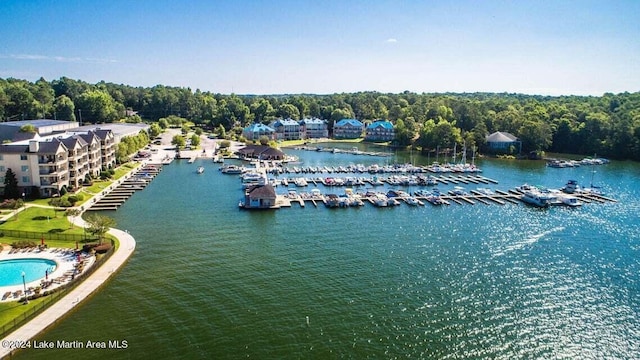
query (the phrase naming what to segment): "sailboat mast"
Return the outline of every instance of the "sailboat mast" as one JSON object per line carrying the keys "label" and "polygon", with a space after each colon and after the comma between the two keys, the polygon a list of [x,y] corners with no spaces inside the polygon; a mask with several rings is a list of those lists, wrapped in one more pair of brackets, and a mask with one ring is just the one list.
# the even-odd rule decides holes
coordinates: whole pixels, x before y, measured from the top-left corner
{"label": "sailboat mast", "polygon": [[463,143],[463,147],[462,160],[462,164],[466,164],[466,139]]}
{"label": "sailboat mast", "polygon": [[456,159],[457,143],[458,142],[454,142],[454,146],[453,157],[452,163],[456,164],[455,163]]}

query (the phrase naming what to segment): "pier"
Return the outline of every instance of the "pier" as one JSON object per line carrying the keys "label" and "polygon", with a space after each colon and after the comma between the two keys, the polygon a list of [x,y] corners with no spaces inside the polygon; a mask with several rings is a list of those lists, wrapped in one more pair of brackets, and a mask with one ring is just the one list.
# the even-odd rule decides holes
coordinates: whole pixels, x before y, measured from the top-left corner
{"label": "pier", "polygon": [[[435,204],[429,200],[429,196],[419,195],[413,194],[404,196],[390,197],[385,199],[394,199],[392,204],[383,206],[393,207],[403,203],[407,206],[412,206],[417,204],[409,198],[413,198],[418,200],[417,205],[423,205],[430,203],[434,206],[457,204],[461,206],[468,205],[475,205],[478,203],[489,206],[492,205],[501,205],[526,203],[521,198],[522,194],[516,189],[510,189],[507,191],[497,190],[492,194],[485,194],[475,190],[471,190],[470,193],[460,194],[448,193],[439,196],[440,204]],[[349,195],[323,194],[316,192],[312,194],[304,192],[298,193],[293,192],[286,195],[277,195],[276,204],[275,209],[285,207],[289,208],[298,203],[300,208],[304,208],[306,203],[310,203],[317,208],[319,203],[323,204],[327,207],[332,208],[343,208],[359,206],[367,203],[376,207],[381,206],[377,203],[382,192],[370,195],[361,192],[351,193]],[[617,200],[600,195],[592,194],[570,194],[578,198],[586,204],[595,203],[617,202]],[[560,202],[555,202],[550,205],[565,205]]]}
{"label": "pier", "polygon": [[162,164],[147,164],[136,170],[124,179],[118,181],[110,185],[110,188],[105,189],[103,195],[99,198],[94,198],[93,203],[86,209],[92,211],[99,211],[116,210],[136,192],[144,189],[162,169]]}

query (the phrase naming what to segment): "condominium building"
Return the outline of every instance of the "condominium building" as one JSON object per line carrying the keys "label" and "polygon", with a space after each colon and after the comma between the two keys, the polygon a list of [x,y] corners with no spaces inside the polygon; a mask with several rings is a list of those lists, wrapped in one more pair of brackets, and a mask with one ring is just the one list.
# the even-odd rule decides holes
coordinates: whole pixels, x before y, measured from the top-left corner
{"label": "condominium building", "polygon": [[116,146],[112,132],[108,130],[97,130],[81,134],[61,134],[35,139],[0,145],[0,186],[4,185],[4,178],[8,169],[12,169],[15,174],[21,192],[28,196],[37,190],[40,197],[49,197],[60,194],[62,188],[73,189],[78,189],[89,173],[93,177],[99,176],[101,170],[114,167]]}
{"label": "condominium building", "polygon": [[304,139],[317,138],[328,138],[328,126],[327,121],[316,118],[308,118],[300,121],[301,131],[302,135]]}
{"label": "condominium building", "polygon": [[298,140],[302,138],[301,126],[299,122],[292,119],[279,119],[270,126],[275,130],[277,140]]}
{"label": "condominium building", "polygon": [[366,131],[365,140],[372,141],[389,141],[394,140],[395,136],[395,132],[393,124],[391,122],[383,120],[379,120],[372,123],[366,127]]}
{"label": "condominium building", "polygon": [[356,139],[361,137],[364,129],[364,124],[356,119],[342,119],[334,124],[333,131],[333,137],[337,139]]}
{"label": "condominium building", "polygon": [[59,194],[62,188],[69,186],[68,150],[60,139],[55,138],[48,141],[31,140],[26,144],[9,144],[0,146],[0,175],[4,183],[4,177],[8,169],[12,169],[18,182],[18,186],[23,194],[29,195],[34,191],[40,191],[40,196],[47,197]]}

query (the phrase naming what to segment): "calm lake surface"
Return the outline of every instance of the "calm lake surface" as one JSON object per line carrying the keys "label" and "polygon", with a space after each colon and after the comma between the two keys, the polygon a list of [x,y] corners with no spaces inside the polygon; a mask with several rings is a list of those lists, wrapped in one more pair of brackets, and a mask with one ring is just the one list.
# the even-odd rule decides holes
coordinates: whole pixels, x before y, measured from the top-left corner
{"label": "calm lake surface", "polygon": [[[241,211],[236,207],[242,193],[238,176],[220,174],[217,164],[205,160],[191,164],[180,160],[166,167],[150,186],[134,195],[119,211],[106,213],[116,218],[118,228],[127,230],[137,239],[137,251],[120,273],[101,291],[37,340],[93,341],[126,340],[129,348],[117,350],[25,350],[17,359],[85,358],[124,359],[155,358],[219,359],[231,358],[286,359],[332,358],[377,359],[431,358],[435,359],[512,358],[634,358],[640,354],[640,165],[616,162],[602,166],[565,169],[546,168],[543,162],[487,160],[477,161],[485,176],[500,181],[490,188],[505,190],[524,183],[560,188],[571,178],[587,186],[592,180],[619,203],[587,204],[577,209],[558,207],[541,210],[520,204],[494,205],[466,205],[376,208],[368,204],[360,208],[336,209],[294,206],[274,211]],[[423,165],[434,160],[407,153],[392,154],[389,158],[286,150],[299,157],[303,165],[340,165],[414,161]],[[206,166],[205,174],[195,175],[197,165]]]}

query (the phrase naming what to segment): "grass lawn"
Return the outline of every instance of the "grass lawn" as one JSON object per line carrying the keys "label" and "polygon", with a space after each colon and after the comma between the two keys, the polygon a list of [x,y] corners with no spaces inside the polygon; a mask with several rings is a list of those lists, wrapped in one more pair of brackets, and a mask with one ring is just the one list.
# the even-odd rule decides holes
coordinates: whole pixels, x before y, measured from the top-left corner
{"label": "grass lawn", "polygon": [[[4,230],[16,230],[34,232],[72,234],[83,235],[85,232],[83,228],[71,225],[64,214],[64,210],[55,212],[52,208],[30,207],[0,225],[0,234]],[[0,328],[13,325],[15,319],[22,320],[26,314],[31,314],[36,307],[42,307],[44,301],[51,301],[51,297],[47,296],[32,300],[27,304],[16,301],[0,302]],[[114,180],[104,181],[95,181],[91,187],[83,188],[82,194],[86,197],[75,205],[80,205],[102,190],[140,165],[139,163],[124,165],[115,170]],[[72,240],[47,240],[46,244],[50,247],[61,248],[76,248],[76,243]],[[26,240],[31,241],[39,245],[39,239],[28,239],[6,236],[1,236],[0,242],[7,244]],[[29,202],[33,204],[44,205],[48,206],[49,199],[39,199]],[[119,241],[111,235],[106,235],[105,241],[114,240],[116,250],[119,246]],[[11,211],[2,210],[3,214]],[[93,242],[96,240],[90,240],[86,242]]]}
{"label": "grass lawn", "polygon": [[335,139],[323,138],[321,139],[317,139],[295,140],[285,140],[278,143],[279,147],[289,147],[302,145],[306,143],[308,145],[312,145],[316,143],[359,143],[363,142],[363,138],[353,139]]}
{"label": "grass lawn", "polygon": [[[79,193],[83,195],[84,199],[76,203],[75,206],[81,205],[91,199],[91,197],[98,193],[110,185],[116,180],[122,177],[140,165],[139,163],[128,163],[121,166],[116,169],[114,174],[113,179],[107,180],[95,180],[91,186],[81,188]],[[50,198],[40,199],[32,200],[28,201],[28,203],[45,206],[49,206]],[[72,195],[71,193],[64,195],[67,196]]]}
{"label": "grass lawn", "polygon": [[30,299],[28,304],[24,304],[16,299],[16,301],[4,302],[0,302],[0,328],[5,325],[9,325],[13,323],[14,319],[22,319],[22,315],[26,313],[30,313],[33,308],[41,306],[42,302],[46,300],[47,297],[41,297],[37,299],[31,300]]}
{"label": "grass lawn", "polygon": [[76,227],[72,228],[70,223],[64,215],[64,211],[59,211],[56,213],[50,208],[30,207],[11,218],[6,222],[0,226],[0,232],[2,229],[41,232],[73,234],[78,234],[82,235],[84,232],[83,228]]}

